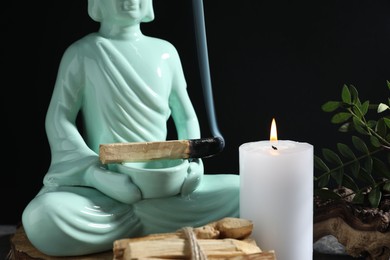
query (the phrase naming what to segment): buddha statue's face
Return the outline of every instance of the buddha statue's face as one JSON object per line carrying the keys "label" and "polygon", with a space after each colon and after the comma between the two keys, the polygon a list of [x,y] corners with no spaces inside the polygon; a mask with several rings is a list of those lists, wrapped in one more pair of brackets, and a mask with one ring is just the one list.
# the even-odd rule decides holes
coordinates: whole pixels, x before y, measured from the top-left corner
{"label": "buddha statue's face", "polygon": [[135,24],[143,22],[148,22],[154,19],[154,14],[153,9],[152,0],[90,0],[88,4],[93,5],[97,4],[97,8],[94,10],[98,10],[96,17],[101,21],[127,25]]}
{"label": "buddha statue's face", "polygon": [[141,2],[144,2],[140,0],[119,0],[119,8],[121,12],[127,12],[131,13],[132,12],[136,13],[138,12],[139,14],[139,10],[141,9]]}

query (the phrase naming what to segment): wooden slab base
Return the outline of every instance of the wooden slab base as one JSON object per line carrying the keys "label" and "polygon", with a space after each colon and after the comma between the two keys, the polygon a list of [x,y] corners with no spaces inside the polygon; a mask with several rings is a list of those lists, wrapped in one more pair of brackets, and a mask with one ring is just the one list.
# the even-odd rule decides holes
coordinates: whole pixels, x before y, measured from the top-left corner
{"label": "wooden slab base", "polygon": [[113,260],[113,252],[109,251],[101,253],[82,256],[62,257],[55,257],[46,255],[42,253],[33,246],[28,239],[22,226],[17,228],[17,229],[14,235],[12,236],[10,241],[11,245],[11,249],[8,256],[8,260],[31,260],[35,259],[50,260],[65,260],[69,259],[76,260]]}

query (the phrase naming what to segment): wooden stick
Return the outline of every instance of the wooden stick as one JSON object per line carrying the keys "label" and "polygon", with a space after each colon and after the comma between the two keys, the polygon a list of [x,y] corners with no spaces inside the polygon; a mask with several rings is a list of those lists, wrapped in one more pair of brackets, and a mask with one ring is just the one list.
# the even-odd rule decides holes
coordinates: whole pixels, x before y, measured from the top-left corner
{"label": "wooden stick", "polygon": [[[188,240],[179,238],[175,239],[163,239],[147,241],[137,241],[128,243],[124,253],[124,259],[150,258],[154,258],[158,257],[163,258],[181,258],[181,259],[185,258],[189,259],[191,256],[191,249]],[[250,243],[234,239],[201,239],[197,241],[207,257],[228,257],[252,254],[261,253],[260,248]]]}
{"label": "wooden stick", "polygon": [[100,160],[103,164],[112,163],[133,162],[137,162],[166,159],[178,159],[199,158],[210,157],[220,152],[224,148],[223,141],[219,136],[214,138],[191,139],[185,140],[176,140],[152,142],[141,142],[121,143],[101,144],[99,148],[99,156]]}
{"label": "wooden stick", "polygon": [[[232,256],[222,256],[224,257],[216,256],[208,256],[207,259],[210,260],[276,260],[275,252],[272,250],[270,251],[257,253],[251,254]],[[139,258],[137,259],[152,260],[167,260],[167,258],[155,257],[149,257],[147,258]]]}
{"label": "wooden stick", "polygon": [[[253,227],[252,221],[240,218],[226,217],[214,222],[209,223],[203,226],[197,227],[193,229],[197,239],[218,239],[223,238],[242,239],[246,239],[246,242],[255,244],[255,242],[247,238],[249,237],[252,231]],[[170,239],[184,239],[184,233],[180,231],[169,233],[163,233],[153,234],[141,237],[120,239],[115,241],[113,247],[114,259],[118,260],[123,259],[123,255],[126,248],[129,243],[141,241],[148,241]]]}

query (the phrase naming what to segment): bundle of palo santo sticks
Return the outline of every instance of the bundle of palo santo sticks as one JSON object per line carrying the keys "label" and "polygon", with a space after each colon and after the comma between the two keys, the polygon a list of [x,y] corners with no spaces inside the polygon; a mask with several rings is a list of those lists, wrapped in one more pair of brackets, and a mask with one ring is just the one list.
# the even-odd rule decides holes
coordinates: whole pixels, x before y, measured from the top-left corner
{"label": "bundle of palo santo sticks", "polygon": [[221,259],[238,260],[245,259],[276,260],[274,251],[263,252],[254,240],[250,238],[253,227],[252,221],[238,218],[224,218],[218,221],[210,223],[204,226],[193,228],[189,226],[172,233],[166,233],[152,234],[144,237],[120,239],[115,241],[113,248],[114,260],[149,259]]}

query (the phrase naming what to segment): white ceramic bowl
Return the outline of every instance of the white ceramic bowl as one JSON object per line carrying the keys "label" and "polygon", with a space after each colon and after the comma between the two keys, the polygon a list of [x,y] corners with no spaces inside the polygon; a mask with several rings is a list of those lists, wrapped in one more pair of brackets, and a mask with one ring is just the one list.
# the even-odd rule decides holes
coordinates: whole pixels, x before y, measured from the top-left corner
{"label": "white ceramic bowl", "polygon": [[134,183],[138,186],[142,193],[142,197],[145,199],[150,198],[159,198],[173,196],[179,194],[183,183],[187,175],[189,164],[188,160],[177,159],[175,160],[160,160],[145,162],[128,163],[118,164],[118,171],[129,175]]}

